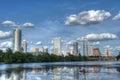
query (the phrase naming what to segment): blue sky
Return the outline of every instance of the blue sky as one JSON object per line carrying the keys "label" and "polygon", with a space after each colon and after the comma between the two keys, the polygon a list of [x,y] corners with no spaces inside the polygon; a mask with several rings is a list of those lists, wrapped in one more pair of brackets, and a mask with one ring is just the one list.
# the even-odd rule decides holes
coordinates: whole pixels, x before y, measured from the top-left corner
{"label": "blue sky", "polygon": [[[95,1],[89,0],[0,0],[0,48],[2,49],[7,47],[11,47],[11,43],[8,41],[12,41],[12,39],[11,35],[12,31],[15,26],[21,26],[21,27],[23,34],[23,39],[25,39],[30,42],[28,48],[42,46],[36,44],[37,42],[39,43],[41,42],[43,47],[44,46],[51,46],[51,40],[55,37],[61,37],[65,41],[63,42],[68,41],[69,43],[73,40],[78,40],[81,42],[82,38],[88,38],[89,42],[89,45],[94,45],[100,47],[100,48],[103,53],[105,47],[109,48],[113,53],[114,54],[119,54],[117,53],[120,49],[120,35],[119,37],[120,31],[120,1],[118,0],[93,0]],[[81,44],[80,42],[80,47],[82,47],[82,42]],[[82,48],[81,51],[82,53]]]}

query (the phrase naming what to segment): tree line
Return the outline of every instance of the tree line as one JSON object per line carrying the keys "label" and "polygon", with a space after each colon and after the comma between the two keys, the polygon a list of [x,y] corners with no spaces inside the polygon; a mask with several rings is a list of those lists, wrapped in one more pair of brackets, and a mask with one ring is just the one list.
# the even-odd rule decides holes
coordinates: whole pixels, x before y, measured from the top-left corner
{"label": "tree line", "polygon": [[[78,56],[72,55],[70,54],[66,56],[62,55],[58,55],[46,53],[41,53],[37,55],[34,55],[31,53],[15,52],[14,52],[9,48],[5,51],[7,52],[2,52],[4,51],[0,50],[0,63],[22,63],[37,62],[62,62],[66,61],[64,62],[73,61],[91,61],[92,58],[99,58],[99,56],[93,56],[85,57],[87,56],[82,56],[79,54]],[[118,56],[116,56],[117,61],[118,60],[120,60],[120,52]]]}
{"label": "tree line", "polygon": [[120,60],[120,51],[119,53],[116,57],[117,60]]}
{"label": "tree line", "polygon": [[66,56],[62,55],[58,55],[46,53],[42,53],[37,55],[34,55],[31,53],[15,52],[14,52],[9,48],[5,51],[7,52],[2,52],[4,51],[0,50],[0,62],[3,63],[22,63],[37,62],[60,62],[67,61],[65,62],[70,61],[80,61],[87,60],[87,57],[79,55],[80,56],[70,55]]}

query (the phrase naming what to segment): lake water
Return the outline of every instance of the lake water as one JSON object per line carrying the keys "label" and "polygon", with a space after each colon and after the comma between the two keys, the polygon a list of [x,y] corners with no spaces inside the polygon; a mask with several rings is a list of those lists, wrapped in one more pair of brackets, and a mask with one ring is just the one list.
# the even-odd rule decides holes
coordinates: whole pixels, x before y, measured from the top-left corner
{"label": "lake water", "polygon": [[120,80],[120,62],[115,61],[111,62],[105,61],[107,62],[101,61],[96,61],[92,62],[61,62],[45,63],[32,63],[16,64],[0,64],[0,80]]}

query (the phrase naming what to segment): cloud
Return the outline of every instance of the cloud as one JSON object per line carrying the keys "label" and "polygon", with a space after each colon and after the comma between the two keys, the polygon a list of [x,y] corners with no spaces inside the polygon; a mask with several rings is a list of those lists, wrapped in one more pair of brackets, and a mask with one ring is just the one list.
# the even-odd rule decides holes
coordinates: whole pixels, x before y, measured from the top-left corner
{"label": "cloud", "polygon": [[115,48],[114,46],[114,50],[116,50],[120,51],[120,46],[116,46]]}
{"label": "cloud", "polygon": [[34,26],[34,24],[27,22],[28,23],[24,23],[22,26],[26,28],[33,28]]}
{"label": "cloud", "polygon": [[101,22],[107,18],[111,16],[112,15],[108,12],[103,10],[95,10],[97,11],[93,10],[88,10],[90,11],[85,11],[81,12],[78,14],[77,15],[75,14],[68,16],[66,22],[65,20],[65,25],[85,25],[96,24]]}
{"label": "cloud", "polygon": [[48,49],[48,46],[43,46],[44,49]]}
{"label": "cloud", "polygon": [[4,21],[1,23],[6,26],[19,27],[29,28],[33,28],[34,26],[35,25],[29,22],[27,22],[23,24],[19,24],[19,25],[12,21],[8,20]]}
{"label": "cloud", "polygon": [[107,40],[112,40],[117,38],[117,35],[108,33],[97,34],[91,33],[93,34],[89,34],[84,37],[87,38],[89,40],[94,41]]}
{"label": "cloud", "polygon": [[69,45],[73,44],[73,41],[69,41],[67,42],[65,43]]}
{"label": "cloud", "polygon": [[8,20],[4,21],[1,23],[6,26],[12,26],[14,27],[19,26],[15,24],[15,22]]}
{"label": "cloud", "polygon": [[98,41],[95,42],[94,41],[92,45],[99,45],[101,43]]}
{"label": "cloud", "polygon": [[108,45],[104,46],[105,50],[107,47],[107,49],[110,48],[110,45]]}
{"label": "cloud", "polygon": [[0,48],[11,48],[12,46],[12,42],[8,41],[0,43]]}
{"label": "cloud", "polygon": [[39,41],[35,43],[37,45],[41,45],[42,43],[43,42]]}
{"label": "cloud", "polygon": [[12,46],[12,42],[8,41],[0,43],[0,49],[4,51],[8,48],[11,48]]}
{"label": "cloud", "polygon": [[0,39],[7,39],[12,37],[12,33],[9,31],[10,32],[6,32],[0,31]]}
{"label": "cloud", "polygon": [[67,41],[66,44],[71,45],[75,42],[78,42],[75,40],[69,40],[71,41]]}
{"label": "cloud", "polygon": [[114,16],[112,20],[120,20],[120,12],[115,16]]}

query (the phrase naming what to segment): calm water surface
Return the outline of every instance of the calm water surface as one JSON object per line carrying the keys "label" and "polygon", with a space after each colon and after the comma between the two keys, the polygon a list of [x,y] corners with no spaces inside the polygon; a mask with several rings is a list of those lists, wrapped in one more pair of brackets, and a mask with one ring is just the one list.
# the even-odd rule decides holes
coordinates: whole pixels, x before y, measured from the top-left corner
{"label": "calm water surface", "polygon": [[[32,63],[16,64],[0,64],[0,80],[120,80],[120,62],[105,62],[101,61],[97,62],[98,61],[94,62],[62,62],[46,63]],[[85,72],[82,70],[85,69]]]}

